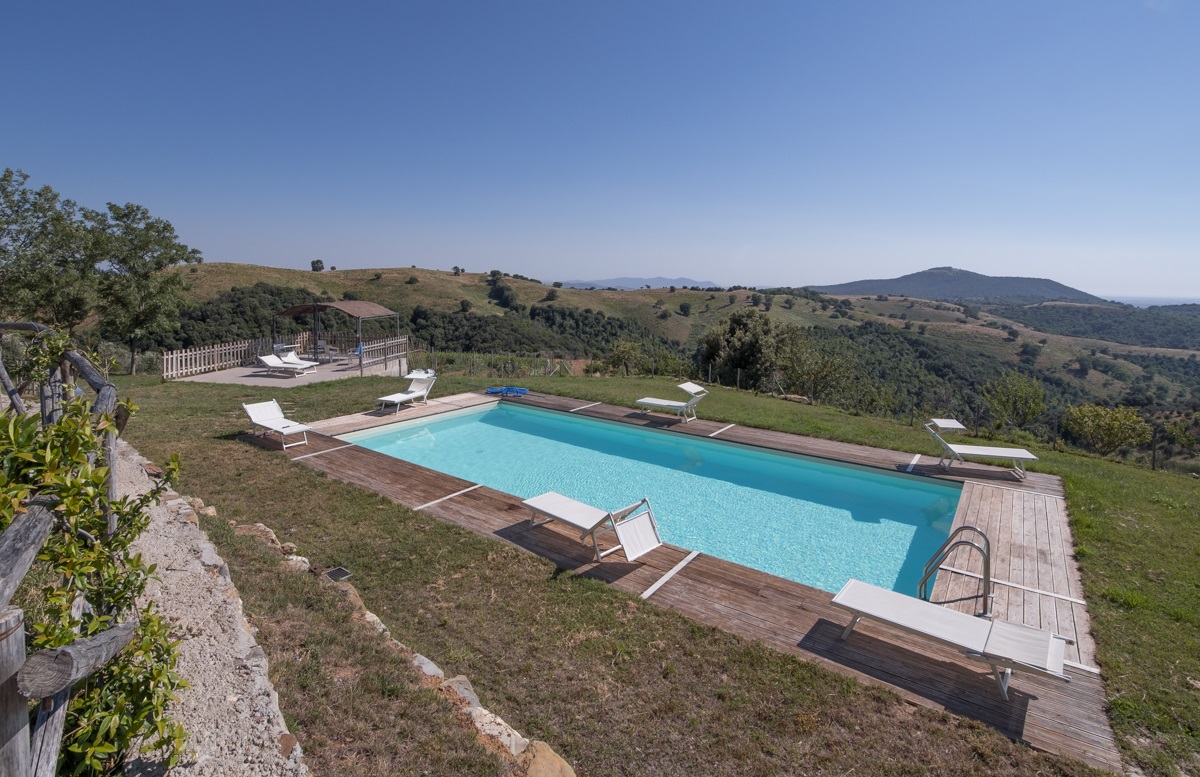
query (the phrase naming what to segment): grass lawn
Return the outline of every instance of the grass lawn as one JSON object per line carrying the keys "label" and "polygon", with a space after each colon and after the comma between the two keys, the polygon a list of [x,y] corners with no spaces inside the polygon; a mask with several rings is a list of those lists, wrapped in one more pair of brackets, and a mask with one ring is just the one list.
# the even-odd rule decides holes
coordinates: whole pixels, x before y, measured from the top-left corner
{"label": "grass lawn", "polygon": [[[430,657],[449,673],[468,675],[484,703],[525,735],[548,741],[584,775],[633,774],[1085,774],[1093,771],[1078,762],[1035,753],[976,723],[904,704],[894,695],[697,623],[588,579],[557,570],[552,563],[399,506],[234,438],[248,427],[239,402],[278,398],[290,418],[306,421],[359,411],[395,387],[395,379],[363,378],[279,390],[138,379],[121,379],[122,392],[143,407],[125,435],[144,454],[158,461],[177,450],[185,461],[181,492],[202,497],[219,510],[219,519],[203,525],[226,558],[266,650],[283,709],[317,773],[499,774],[501,765],[448,724],[449,716],[373,638],[347,624],[336,602],[304,576],[281,576],[259,547],[231,533],[225,521],[264,522],[317,564],[350,566],[363,599],[401,642]],[[1079,456],[1047,452],[1036,468],[1063,476],[1114,724],[1126,758],[1149,774],[1196,773],[1200,748],[1200,527],[1196,481]],[[718,389],[700,407],[708,419],[897,449],[935,453],[934,442],[917,427]],[[522,378],[529,388],[616,404],[667,391],[672,381],[646,379]],[[483,386],[482,379],[440,378],[435,396]]]}

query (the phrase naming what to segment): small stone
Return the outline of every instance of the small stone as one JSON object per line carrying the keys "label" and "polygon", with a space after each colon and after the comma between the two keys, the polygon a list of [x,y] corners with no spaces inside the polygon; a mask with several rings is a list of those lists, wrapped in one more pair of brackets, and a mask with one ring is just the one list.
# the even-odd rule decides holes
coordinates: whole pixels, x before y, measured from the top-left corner
{"label": "small stone", "polygon": [[231,519],[227,521],[227,524],[231,527],[236,527],[237,525],[237,521]]}
{"label": "small stone", "polygon": [[203,500],[198,497],[190,497],[188,500],[191,504],[194,509],[198,511],[204,508],[205,504]]}
{"label": "small stone", "polygon": [[158,479],[162,479],[165,475],[164,470],[158,465],[148,461],[147,461],[142,464],[143,469],[151,478]]}
{"label": "small stone", "polygon": [[530,743],[530,758],[526,777],[575,777],[575,773],[572,767],[547,744],[539,740],[535,740]]}
{"label": "small stone", "polygon": [[503,721],[500,717],[489,711],[478,706],[468,707],[467,712],[476,728],[481,734],[495,739],[513,756],[520,755],[529,745],[529,740],[523,737]]}
{"label": "small stone", "polygon": [[293,750],[299,744],[297,739],[292,733],[283,733],[279,738],[280,753],[284,758],[288,758],[291,754]]}
{"label": "small stone", "polygon": [[294,571],[303,572],[308,571],[311,565],[308,559],[304,557],[296,555],[289,555],[281,562],[285,567]]}
{"label": "small stone", "polygon": [[354,586],[347,582],[343,581],[335,583],[335,585],[356,611],[365,611],[365,605]]}
{"label": "small stone", "polygon": [[364,609],[355,616],[378,633],[386,637],[391,636],[387,627],[378,616],[371,612]]}
{"label": "small stone", "polygon": [[226,702],[231,706],[235,706],[239,698],[237,695],[230,695],[226,697]]}
{"label": "small stone", "polygon": [[235,535],[242,536],[251,536],[259,539],[277,550],[282,548],[274,532],[268,527],[261,523],[254,523],[256,524],[239,526],[235,528]]}
{"label": "small stone", "polygon": [[216,508],[212,506],[206,506],[198,510],[199,514],[210,518],[216,518],[217,514]]}
{"label": "small stone", "polygon": [[443,680],[445,676],[442,669],[429,659],[419,654],[415,654],[412,660],[413,666],[426,675],[438,678]]}
{"label": "small stone", "polygon": [[441,683],[441,687],[448,689],[454,695],[465,701],[469,707],[480,707],[480,702],[468,678],[462,675],[458,675]]}
{"label": "small stone", "polygon": [[281,549],[282,552],[287,555],[295,555],[298,549],[294,543],[288,542],[282,544]]}

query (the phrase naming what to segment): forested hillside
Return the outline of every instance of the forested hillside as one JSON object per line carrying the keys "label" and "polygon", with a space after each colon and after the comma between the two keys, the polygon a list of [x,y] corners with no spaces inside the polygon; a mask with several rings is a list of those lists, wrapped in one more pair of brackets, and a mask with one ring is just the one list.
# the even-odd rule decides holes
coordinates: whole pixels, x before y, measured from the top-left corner
{"label": "forested hillside", "polygon": [[[592,360],[592,369],[679,374],[771,393],[793,395],[863,413],[905,415],[945,414],[990,423],[987,387],[1014,373],[1036,381],[1046,410],[1031,428],[1051,437],[1068,407],[1089,403],[1133,405],[1154,416],[1164,432],[1191,428],[1200,405],[1200,378],[1195,351],[1113,348],[1113,331],[1147,345],[1190,342],[1185,335],[1200,318],[1148,312],[1117,305],[1046,304],[1033,306],[983,307],[885,295],[835,298],[806,288],[665,288],[624,291],[561,288],[497,270],[486,273],[409,268],[308,272],[242,265],[204,265],[182,269],[192,302],[181,311],[178,328],[159,334],[160,348],[270,335],[273,313],[309,299],[371,299],[400,313],[404,330],[438,353],[517,354]],[[1033,331],[1040,314],[1052,321],[1085,310],[1102,310],[1107,326],[1080,326],[1078,332],[1091,339]],[[291,320],[274,319],[277,332],[297,331],[310,325],[304,316]],[[326,314],[323,327],[348,331],[354,323]]]}
{"label": "forested hillside", "polygon": [[841,295],[901,295],[933,300],[1017,304],[1047,300],[1102,301],[1097,297],[1051,280],[1035,278],[990,276],[949,267],[939,267],[891,279],[866,280],[813,288],[823,293]]}
{"label": "forested hillside", "polygon": [[[1200,349],[1200,316],[1164,311],[1160,308],[1140,309],[1131,306],[1051,303],[1024,306],[1012,305],[988,308],[989,312],[1023,323],[1042,332],[1099,339],[1122,344],[1169,348]],[[1171,306],[1175,308],[1200,308],[1200,306]]]}

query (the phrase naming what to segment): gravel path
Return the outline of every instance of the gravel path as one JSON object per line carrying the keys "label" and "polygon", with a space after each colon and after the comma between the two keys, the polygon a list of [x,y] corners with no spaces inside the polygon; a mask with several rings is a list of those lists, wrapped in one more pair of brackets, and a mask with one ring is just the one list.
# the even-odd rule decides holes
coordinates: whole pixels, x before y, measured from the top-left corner
{"label": "gravel path", "polygon": [[[268,678],[266,658],[243,616],[241,598],[229,577],[228,568],[196,523],[195,511],[181,498],[168,498],[163,505],[153,508],[149,527],[134,545],[147,562],[157,564],[157,579],[150,582],[147,593],[173,625],[173,634],[181,640],[178,670],[192,686],[181,691],[171,711],[190,733],[185,759],[170,774],[222,777],[273,775],[299,776],[308,774],[296,739],[288,732],[272,685]],[[118,480],[121,495],[147,492],[152,482],[142,467],[146,462],[133,448],[122,442],[119,452]],[[147,776],[164,773],[151,753],[131,758],[127,773]]]}

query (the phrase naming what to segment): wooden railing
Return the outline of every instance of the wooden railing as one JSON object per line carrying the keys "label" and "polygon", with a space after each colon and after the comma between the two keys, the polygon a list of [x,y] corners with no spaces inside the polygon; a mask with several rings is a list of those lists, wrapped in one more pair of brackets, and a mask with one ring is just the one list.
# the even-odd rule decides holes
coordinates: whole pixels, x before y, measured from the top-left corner
{"label": "wooden railing", "polygon": [[[71,689],[77,683],[98,671],[132,640],[137,621],[120,624],[57,649],[42,650],[25,659],[24,611],[9,603],[59,518],[53,501],[34,498],[0,535],[0,775],[16,777],[49,777],[55,774]],[[63,358],[98,394],[91,410],[93,416],[116,415],[117,426],[124,424],[116,406],[116,389],[91,362],[76,351],[68,351]],[[65,368],[56,366],[41,385],[41,423],[56,424],[61,417],[62,377]],[[104,457],[108,466],[107,491],[110,502],[116,500],[115,445],[117,430],[111,424],[105,432]],[[8,394],[11,413],[26,414],[24,402],[0,359],[0,383]],[[39,333],[52,331],[40,324],[25,322],[2,322],[0,328]],[[31,735],[29,731],[28,699],[41,699]],[[77,596],[71,611],[76,618],[82,615],[85,601]],[[116,517],[109,511],[107,532],[116,532]]]}
{"label": "wooden railing", "polygon": [[400,336],[373,341],[364,342],[358,360],[361,375],[367,368],[382,364],[385,368],[402,359],[407,359],[408,353],[408,336]]}

